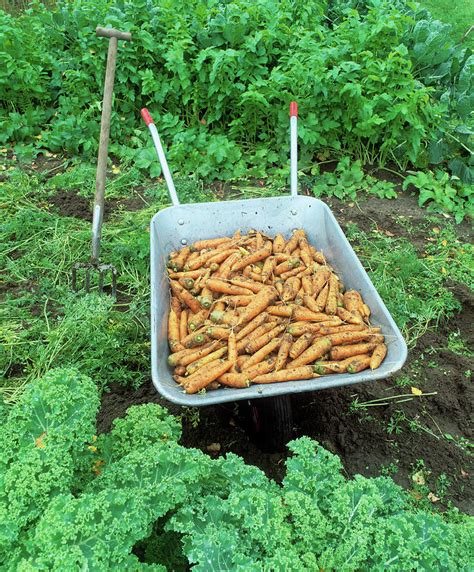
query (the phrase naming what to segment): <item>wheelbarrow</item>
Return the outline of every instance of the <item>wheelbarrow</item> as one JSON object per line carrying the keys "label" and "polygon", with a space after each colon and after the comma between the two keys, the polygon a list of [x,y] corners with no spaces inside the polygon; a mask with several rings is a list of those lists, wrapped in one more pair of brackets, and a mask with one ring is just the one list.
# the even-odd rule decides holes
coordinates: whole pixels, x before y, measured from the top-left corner
{"label": "wheelbarrow", "polygon": [[[320,200],[297,194],[297,105],[293,101],[290,106],[290,167],[291,195],[271,198],[238,200],[181,205],[179,201],[156,127],[148,111],[143,108],[142,116],[151,133],[169,191],[172,205],[153,215],[150,226],[151,252],[151,350],[152,380],[157,391],[168,400],[179,405],[200,407],[240,401],[249,405],[252,423],[261,447],[268,451],[281,449],[292,436],[291,394],[308,392],[375,381],[389,377],[402,368],[407,356],[407,346],[399,330],[328,206]],[[304,229],[311,244],[323,253],[347,288],[358,290],[371,309],[371,325],[380,327],[387,340],[388,352],[381,366],[374,371],[366,370],[359,373],[330,375],[304,380],[262,385],[254,384],[242,389],[224,387],[201,394],[186,394],[173,379],[171,369],[168,365],[167,320],[170,298],[166,264],[169,253],[198,240],[232,235],[237,229],[244,233],[253,229],[269,234],[281,233],[288,238],[293,230]]]}

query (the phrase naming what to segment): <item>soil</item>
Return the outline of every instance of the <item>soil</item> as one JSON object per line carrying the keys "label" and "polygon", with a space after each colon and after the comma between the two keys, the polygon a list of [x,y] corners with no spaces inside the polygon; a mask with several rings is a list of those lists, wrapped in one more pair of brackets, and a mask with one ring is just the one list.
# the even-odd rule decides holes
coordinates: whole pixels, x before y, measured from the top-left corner
{"label": "soil", "polygon": [[[472,456],[449,436],[472,440],[474,430],[472,425],[474,396],[471,380],[465,372],[474,371],[474,362],[472,358],[454,353],[448,349],[448,334],[457,330],[469,348],[473,348],[474,294],[464,285],[447,283],[464,309],[459,316],[441,325],[436,332],[428,332],[420,339],[399,376],[409,376],[410,385],[401,387],[394,384],[395,378],[374,383],[291,396],[294,420],[293,437],[308,435],[341,457],[348,477],[358,473],[368,476],[380,475],[383,469],[390,471],[395,481],[417,495],[412,477],[420,468],[420,460],[424,461],[423,475],[429,488],[436,494],[445,475],[451,483],[443,501],[449,501],[466,513],[474,514],[474,493],[472,485],[474,465]],[[249,463],[258,466],[271,478],[279,481],[284,477],[286,452],[263,453],[249,436],[242,411],[237,404],[228,404],[191,410],[170,404],[157,393],[150,382],[136,390],[114,387],[104,395],[98,418],[99,431],[109,431],[114,418],[123,416],[130,405],[151,402],[159,403],[183,418],[182,443],[186,446],[199,448],[212,455],[232,452],[241,456]],[[421,251],[427,241],[427,230],[433,227],[433,222],[426,221],[426,211],[419,208],[415,197],[403,192],[395,202],[374,198],[357,203],[346,204],[334,198],[327,201],[343,228],[353,221],[365,230],[376,228],[407,238]],[[389,400],[376,407],[354,409],[353,404],[408,393],[407,401],[400,403]],[[470,226],[465,223],[456,227],[459,239],[468,242],[470,238]],[[432,396],[418,397],[411,393],[411,384]],[[209,453],[207,447],[213,443],[220,444],[220,453]],[[411,225],[402,224],[403,216]],[[444,508],[441,501],[435,505]]]}

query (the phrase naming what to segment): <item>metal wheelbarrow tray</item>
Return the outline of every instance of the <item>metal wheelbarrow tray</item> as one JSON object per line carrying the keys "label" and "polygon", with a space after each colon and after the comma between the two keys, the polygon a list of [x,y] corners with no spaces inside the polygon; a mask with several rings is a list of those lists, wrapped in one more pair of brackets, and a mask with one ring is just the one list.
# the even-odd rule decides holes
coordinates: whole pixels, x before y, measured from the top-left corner
{"label": "metal wheelbarrow tray", "polygon": [[[353,250],[328,206],[318,199],[302,196],[286,196],[282,197],[182,205],[169,207],[155,214],[150,224],[151,246],[151,338],[152,380],[157,391],[172,403],[189,406],[203,406],[232,401],[252,399],[313,391],[386,378],[398,371],[406,360],[407,346],[399,330]],[[197,240],[231,235],[239,229],[244,233],[252,229],[259,230],[272,236],[281,232],[287,239],[293,230],[298,228],[304,229],[310,243],[323,253],[343,282],[346,288],[358,290],[371,310],[371,325],[380,327],[386,338],[388,353],[380,367],[374,371],[368,370],[359,373],[327,375],[307,380],[260,385],[256,384],[244,389],[222,388],[201,394],[187,395],[173,379],[171,369],[168,365],[167,320],[170,301],[166,262],[171,251],[178,249]]]}

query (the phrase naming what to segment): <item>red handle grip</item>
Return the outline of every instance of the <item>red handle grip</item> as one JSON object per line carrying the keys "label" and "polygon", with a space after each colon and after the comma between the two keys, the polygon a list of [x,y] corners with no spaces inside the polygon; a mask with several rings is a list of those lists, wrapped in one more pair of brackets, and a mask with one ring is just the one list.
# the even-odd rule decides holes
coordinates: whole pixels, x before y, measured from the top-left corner
{"label": "red handle grip", "polygon": [[154,124],[154,122],[147,108],[143,108],[142,110],[141,108],[141,115],[147,127],[148,126],[151,124]]}
{"label": "red handle grip", "polygon": [[291,103],[290,101],[290,117],[294,116],[297,117],[298,115],[298,105],[296,101],[292,101]]}

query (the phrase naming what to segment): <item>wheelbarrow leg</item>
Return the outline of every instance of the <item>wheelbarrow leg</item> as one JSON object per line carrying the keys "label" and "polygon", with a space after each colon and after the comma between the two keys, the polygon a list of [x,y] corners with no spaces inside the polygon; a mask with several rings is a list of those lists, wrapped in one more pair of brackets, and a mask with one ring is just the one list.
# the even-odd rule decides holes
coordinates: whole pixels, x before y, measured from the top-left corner
{"label": "wheelbarrow leg", "polygon": [[284,451],[288,442],[293,438],[293,418],[291,400],[289,395],[284,395],[275,397],[263,398],[248,402],[243,406],[247,411],[249,429],[252,438],[262,452],[271,453]]}

